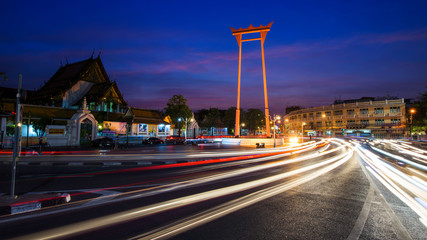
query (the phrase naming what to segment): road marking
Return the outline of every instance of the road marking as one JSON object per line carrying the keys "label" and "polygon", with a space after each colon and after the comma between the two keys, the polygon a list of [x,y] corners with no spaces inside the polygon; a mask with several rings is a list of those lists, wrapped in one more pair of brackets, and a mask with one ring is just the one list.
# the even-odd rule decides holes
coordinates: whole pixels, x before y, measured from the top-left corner
{"label": "road marking", "polygon": [[370,184],[369,190],[362,209],[351,232],[347,238],[347,240],[359,239],[360,236],[362,232],[367,219],[370,211],[373,198],[375,192],[373,186]]}
{"label": "road marking", "polygon": [[370,183],[370,187],[372,187],[379,197],[381,204],[385,209],[390,218],[391,221],[398,239],[412,239],[412,238],[407,230],[400,221],[394,212],[391,208],[379,189],[373,181],[366,169],[367,166],[366,166],[362,163],[363,159],[360,155],[359,157],[359,161],[358,161],[362,168],[363,172]]}
{"label": "road marking", "polygon": [[[116,191],[112,191],[105,190],[101,191],[98,191],[94,193],[99,194],[102,196],[93,199],[93,200],[90,201],[83,204],[81,205],[84,206],[89,206],[96,205],[103,202],[108,201],[115,198],[121,192]],[[94,190],[88,190],[89,192]]]}

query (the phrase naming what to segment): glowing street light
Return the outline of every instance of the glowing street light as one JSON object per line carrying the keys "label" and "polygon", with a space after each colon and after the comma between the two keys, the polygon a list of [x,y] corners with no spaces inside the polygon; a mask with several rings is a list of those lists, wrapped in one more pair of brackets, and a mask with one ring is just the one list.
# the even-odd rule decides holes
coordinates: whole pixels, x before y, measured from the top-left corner
{"label": "glowing street light", "polygon": [[187,139],[187,126],[188,122],[192,122],[195,120],[192,118],[190,119],[184,119],[185,125],[185,133],[184,131],[185,135],[185,142]]}
{"label": "glowing street light", "polygon": [[243,128],[245,125],[245,123],[241,123],[240,134],[240,136],[242,136],[242,132]]}
{"label": "glowing street light", "polygon": [[302,122],[302,126],[301,137],[303,137],[304,133],[304,126],[307,124],[304,122]]}
{"label": "glowing street light", "polygon": [[[325,120],[325,137],[327,135],[328,125],[327,121]],[[322,114],[322,118],[326,119],[324,118],[326,118],[326,115],[324,114]]]}
{"label": "glowing street light", "polygon": [[180,138],[180,132],[181,134],[180,128],[180,124],[182,120],[183,119],[179,117],[178,120],[178,135]]}
{"label": "glowing street light", "polygon": [[276,122],[277,120],[280,124],[280,121],[281,117],[277,115],[274,115],[272,120],[271,118],[273,124],[273,128],[274,144],[274,149],[276,146]]}
{"label": "glowing street light", "polygon": [[416,112],[415,109],[410,109],[410,138],[412,138],[412,134],[413,120],[413,114]]}

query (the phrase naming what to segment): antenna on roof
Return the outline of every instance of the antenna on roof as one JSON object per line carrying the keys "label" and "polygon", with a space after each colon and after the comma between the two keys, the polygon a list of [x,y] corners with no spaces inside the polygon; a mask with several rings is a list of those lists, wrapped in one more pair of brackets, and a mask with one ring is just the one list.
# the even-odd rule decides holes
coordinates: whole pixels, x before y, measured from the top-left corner
{"label": "antenna on roof", "polygon": [[97,58],[99,58],[102,50],[102,47],[100,50]]}
{"label": "antenna on roof", "polygon": [[66,56],[66,60],[68,66],[68,58]]}
{"label": "antenna on roof", "polygon": [[91,55],[91,59],[93,59],[93,57],[95,49],[93,49],[93,51]]}

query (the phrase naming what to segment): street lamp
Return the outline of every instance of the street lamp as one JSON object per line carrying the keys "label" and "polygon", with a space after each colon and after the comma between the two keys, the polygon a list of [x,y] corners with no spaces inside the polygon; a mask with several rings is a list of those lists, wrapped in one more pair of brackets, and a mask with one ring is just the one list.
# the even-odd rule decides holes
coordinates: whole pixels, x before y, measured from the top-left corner
{"label": "street lamp", "polygon": [[178,137],[180,137],[180,123],[182,120],[182,118],[178,118]]}
{"label": "street lamp", "polygon": [[301,136],[303,139],[304,131],[304,126],[307,124],[304,122],[302,122],[302,129]]}
{"label": "street lamp", "polygon": [[412,140],[412,134],[413,120],[413,114],[416,112],[415,109],[410,109],[410,137]]}
{"label": "street lamp", "polygon": [[13,151],[12,163],[11,186],[11,190],[10,194],[11,198],[15,198],[15,190],[16,170],[16,158],[19,158],[20,154],[21,132],[22,121],[21,117],[22,115],[21,111],[22,111],[20,102],[22,83],[22,74],[19,74],[18,88],[17,97],[16,113],[15,120],[15,131]]}
{"label": "street lamp", "polygon": [[276,121],[279,120],[278,122],[280,123],[280,121],[281,117],[277,115],[273,115],[273,119],[269,118],[271,119],[273,124],[273,128],[274,148],[276,147],[276,140],[275,142],[276,138]]}
{"label": "street lamp", "polygon": [[187,139],[187,127],[188,121],[192,122],[195,120],[193,118],[189,119],[185,118],[187,119],[184,119],[185,125],[185,133],[184,131],[185,135],[185,142]]}
{"label": "street lamp", "polygon": [[242,132],[244,132],[242,130],[245,125],[245,123],[242,123],[241,125],[240,132],[240,136],[242,136]]}

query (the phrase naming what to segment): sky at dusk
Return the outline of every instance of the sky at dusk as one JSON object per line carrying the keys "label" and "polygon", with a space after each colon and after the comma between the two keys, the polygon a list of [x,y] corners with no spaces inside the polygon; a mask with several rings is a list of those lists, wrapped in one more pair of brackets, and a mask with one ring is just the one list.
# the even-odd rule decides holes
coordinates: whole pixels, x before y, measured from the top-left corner
{"label": "sky at dusk", "polygon": [[[6,72],[9,80],[0,82],[0,86],[17,87],[18,74],[23,73],[23,89],[37,89],[55,73],[62,64],[88,59],[95,50],[95,58],[101,49],[101,59],[111,80],[115,80],[129,105],[149,109],[163,109],[168,99],[175,94],[181,94],[188,99],[188,104],[192,110],[214,107],[224,109],[236,105],[238,62],[238,45],[229,27],[235,28],[264,25],[274,21],[265,41],[265,60],[270,112],[283,114],[286,106],[298,105],[308,107],[332,104],[335,99],[349,99],[370,96],[374,97],[389,95],[404,98],[415,98],[427,89],[427,1],[388,1],[2,1],[0,17],[0,72]],[[243,42],[242,55],[242,108],[264,108],[260,42]]]}

